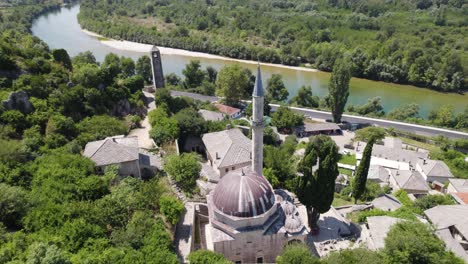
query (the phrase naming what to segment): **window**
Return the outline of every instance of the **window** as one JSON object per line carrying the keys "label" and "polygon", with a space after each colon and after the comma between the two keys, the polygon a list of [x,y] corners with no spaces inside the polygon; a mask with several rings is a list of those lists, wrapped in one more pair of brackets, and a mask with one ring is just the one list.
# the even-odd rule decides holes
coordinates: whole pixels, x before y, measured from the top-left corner
{"label": "window", "polygon": [[241,264],[243,262],[239,261],[236,261],[235,264]]}
{"label": "window", "polygon": [[258,257],[256,263],[263,263],[263,257]]}
{"label": "window", "polygon": [[232,170],[235,170],[235,167],[232,167]]}
{"label": "window", "polygon": [[227,168],[226,167],[225,172],[228,172],[229,170],[229,168]]}
{"label": "window", "polygon": [[156,58],[158,57],[158,54],[157,53],[153,53],[153,57]]}

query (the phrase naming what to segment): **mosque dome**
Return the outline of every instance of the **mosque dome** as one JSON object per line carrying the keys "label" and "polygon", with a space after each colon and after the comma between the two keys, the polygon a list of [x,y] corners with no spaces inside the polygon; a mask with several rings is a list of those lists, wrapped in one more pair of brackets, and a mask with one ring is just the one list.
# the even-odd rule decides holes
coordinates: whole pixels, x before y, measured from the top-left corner
{"label": "mosque dome", "polygon": [[222,177],[213,192],[212,198],[216,209],[229,216],[242,217],[253,217],[261,215],[268,211],[275,203],[275,196],[271,186],[267,180],[262,176],[249,169],[243,168],[245,169],[234,170]]}
{"label": "mosque dome", "polygon": [[300,232],[303,228],[302,222],[301,221],[297,216],[293,215],[287,215],[286,217],[284,226],[287,232],[290,233],[295,233]]}

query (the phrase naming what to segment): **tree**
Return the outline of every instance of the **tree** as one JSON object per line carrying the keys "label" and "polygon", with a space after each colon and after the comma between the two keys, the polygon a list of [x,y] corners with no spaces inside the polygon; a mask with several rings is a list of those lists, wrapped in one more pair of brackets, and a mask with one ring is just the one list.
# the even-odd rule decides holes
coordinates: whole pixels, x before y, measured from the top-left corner
{"label": "tree", "polygon": [[237,63],[232,65],[224,66],[220,71],[217,78],[216,85],[216,94],[219,96],[223,96],[226,104],[231,105],[236,105],[245,93],[249,86],[249,79],[241,67]]}
{"label": "tree", "polygon": [[195,109],[188,107],[190,108],[185,108],[180,111],[172,117],[177,121],[179,128],[180,133],[180,137],[184,140],[187,136],[191,135],[194,136],[198,136],[202,134],[205,130],[205,121]]}
{"label": "tree", "polygon": [[299,126],[303,124],[304,118],[304,116],[296,113],[292,110],[289,108],[285,106],[281,106],[271,115],[272,119],[271,121],[273,126],[277,126],[278,130],[287,131],[291,131],[293,127]]}
{"label": "tree", "polygon": [[135,68],[136,74],[142,76],[145,81],[145,83],[151,83],[152,79],[152,72],[151,59],[147,56],[142,56],[140,57],[139,57],[136,63]]}
{"label": "tree", "polygon": [[343,112],[349,95],[349,83],[351,78],[351,74],[349,65],[348,61],[343,58],[336,60],[331,76],[329,86],[330,103],[334,122],[336,123],[340,123]]}
{"label": "tree", "polygon": [[411,104],[404,105],[394,109],[389,112],[387,116],[391,119],[401,120],[404,121],[410,118],[418,118],[419,116],[419,105],[414,103],[409,103]]}
{"label": "tree", "polygon": [[298,244],[292,244],[285,247],[281,255],[279,255],[276,259],[276,263],[279,264],[316,264],[320,263],[319,259],[313,256],[309,249],[306,245],[297,243]]}
{"label": "tree", "polygon": [[461,259],[455,257],[453,253],[445,250],[443,242],[434,236],[432,230],[426,225],[419,222],[406,221],[395,224],[389,231],[385,240],[385,247],[384,252],[386,261],[389,263],[411,263],[415,264],[450,263],[464,263]]}
{"label": "tree", "polygon": [[3,222],[7,227],[12,228],[17,228],[21,226],[21,219],[26,213],[29,207],[29,202],[27,196],[27,192],[23,188],[10,186],[4,183],[0,183],[0,222]]}
{"label": "tree", "polygon": [[180,156],[174,155],[168,156],[165,161],[164,165],[164,169],[181,187],[185,191],[191,193],[193,192],[196,184],[196,180],[199,176],[201,170],[201,166],[198,161],[199,159],[197,155],[193,153],[184,153]]}
{"label": "tree", "polygon": [[54,58],[54,60],[62,64],[66,69],[71,70],[72,70],[72,63],[70,58],[66,50],[62,49],[56,49],[51,51]]}
{"label": "tree", "polygon": [[161,213],[165,216],[166,220],[172,224],[172,225],[176,225],[182,215],[184,211],[184,205],[176,198],[172,196],[167,195],[163,195],[160,199],[159,204]]}
{"label": "tree", "polygon": [[307,145],[303,159],[299,162],[298,169],[303,175],[296,177],[295,188],[295,192],[300,202],[306,206],[310,228],[314,230],[318,229],[317,222],[321,213],[328,212],[333,201],[335,188],[335,181],[339,173],[337,164],[339,159],[338,148],[331,138],[323,135],[312,137]]}
{"label": "tree", "polygon": [[367,103],[359,106],[355,106],[351,105],[347,108],[349,112],[355,112],[361,115],[382,116],[386,113],[383,110],[383,108],[380,97],[373,97],[375,98],[370,98]]}
{"label": "tree", "polygon": [[[134,75],[135,73],[136,68],[135,63],[133,60],[133,59],[126,57],[122,57],[120,60],[122,71],[122,72],[125,77],[129,77]],[[143,77],[142,75],[141,77]]]}
{"label": "tree", "polygon": [[273,74],[269,80],[268,78],[267,84],[268,96],[270,96],[273,100],[278,101],[285,101],[289,95],[289,93],[284,84],[282,80],[282,76],[278,74]]}
{"label": "tree", "polygon": [[384,128],[380,127],[369,126],[358,130],[355,133],[354,141],[363,141],[365,142],[372,138],[377,142],[385,138],[386,133]]}
{"label": "tree", "polygon": [[436,206],[439,205],[452,205],[455,203],[454,202],[450,195],[427,195],[418,199],[414,202],[414,206],[420,210],[421,214],[426,210]]}
{"label": "tree", "polygon": [[72,59],[73,64],[96,64],[97,66],[97,62],[95,57],[91,51],[84,51],[86,52],[81,52],[79,53],[74,57]]}
{"label": "tree", "polygon": [[353,186],[353,196],[355,200],[355,204],[357,204],[358,199],[360,199],[362,194],[365,192],[366,188],[367,177],[370,164],[373,145],[375,141],[375,140],[372,136],[368,141],[366,146],[364,150],[362,158],[355,175],[353,181],[352,188]]}
{"label": "tree", "polygon": [[55,245],[49,245],[43,242],[35,242],[28,248],[27,253],[27,257],[26,264],[66,264],[71,263],[67,255]]}
{"label": "tree", "polygon": [[182,72],[185,77],[184,84],[185,88],[195,88],[200,87],[205,77],[205,73],[201,68],[200,61],[198,60],[191,60],[189,64],[187,64],[185,68]]}
{"label": "tree", "polygon": [[327,264],[339,264],[343,263],[350,264],[379,264],[383,262],[382,259],[383,255],[378,252],[372,251],[368,249],[364,248],[357,248],[353,249],[349,249],[332,252],[324,261]]}
{"label": "tree", "polygon": [[227,264],[232,263],[226,259],[223,254],[215,252],[209,250],[205,250],[201,249],[201,250],[194,251],[189,254],[188,259],[191,264]]}
{"label": "tree", "polygon": [[208,81],[211,83],[215,83],[217,78],[217,74],[218,74],[217,70],[211,66],[208,66],[206,69],[206,73]]}
{"label": "tree", "polygon": [[439,126],[443,126],[452,127],[454,122],[454,113],[453,106],[451,105],[445,105],[436,110],[434,110],[430,112],[429,117],[428,117],[430,121]]}
{"label": "tree", "polygon": [[312,90],[311,86],[301,86],[296,96],[293,97],[290,102],[291,104],[300,106],[304,107],[308,107],[315,108],[319,106],[319,100],[320,100],[318,96],[313,96]]}

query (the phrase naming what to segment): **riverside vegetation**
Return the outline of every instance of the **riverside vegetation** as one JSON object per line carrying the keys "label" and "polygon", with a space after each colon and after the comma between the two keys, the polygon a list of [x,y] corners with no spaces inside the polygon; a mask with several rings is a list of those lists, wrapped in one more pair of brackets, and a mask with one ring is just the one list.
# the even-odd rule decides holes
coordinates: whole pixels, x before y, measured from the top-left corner
{"label": "riverside vegetation", "polygon": [[179,0],[121,1],[83,0],[78,22],[85,28],[108,37],[189,50],[205,52],[235,58],[293,65],[310,65],[324,71],[331,71],[335,61],[340,55],[346,53],[352,60],[352,76],[397,83],[409,83],[417,86],[452,92],[468,90],[466,40],[467,34],[466,5],[463,1],[455,0],[432,1],[426,0],[393,1],[377,0],[370,1],[360,0],[353,1],[321,0],[312,1],[300,0],[251,1],[205,0],[187,1]]}

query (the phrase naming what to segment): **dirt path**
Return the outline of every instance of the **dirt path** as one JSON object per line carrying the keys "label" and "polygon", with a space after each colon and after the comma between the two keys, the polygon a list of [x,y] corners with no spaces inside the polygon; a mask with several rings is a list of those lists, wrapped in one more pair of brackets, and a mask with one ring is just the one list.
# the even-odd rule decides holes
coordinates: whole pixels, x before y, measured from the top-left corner
{"label": "dirt path", "polygon": [[[143,121],[141,122],[141,126],[142,127],[131,130],[129,134],[131,136],[136,136],[138,137],[139,147],[141,148],[150,149],[155,147],[152,140],[149,135],[149,132],[151,128],[151,126],[149,123],[148,114]],[[148,102],[149,102],[148,107],[148,112],[154,109],[155,109],[154,95],[145,91],[143,92],[146,97]]]}

